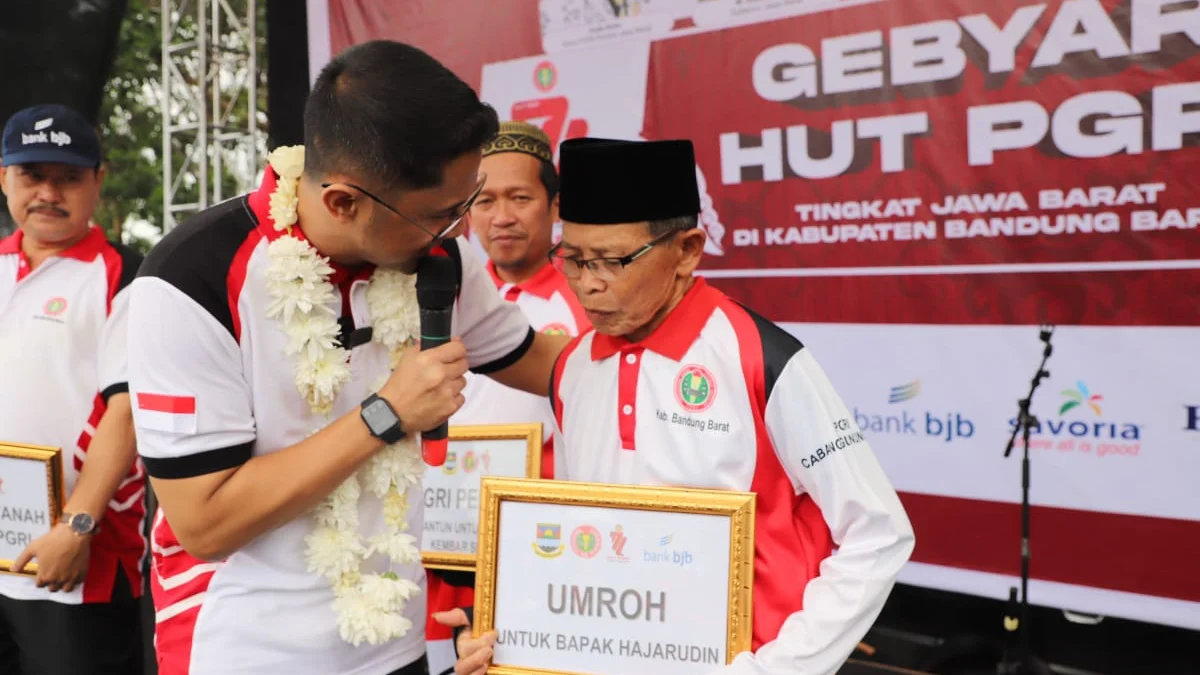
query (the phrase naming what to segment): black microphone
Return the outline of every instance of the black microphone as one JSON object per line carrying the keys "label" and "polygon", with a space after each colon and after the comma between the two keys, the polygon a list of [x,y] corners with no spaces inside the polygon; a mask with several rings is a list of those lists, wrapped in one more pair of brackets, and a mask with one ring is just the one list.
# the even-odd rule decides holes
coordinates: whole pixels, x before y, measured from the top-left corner
{"label": "black microphone", "polygon": [[[453,260],[447,256],[433,255],[424,257],[418,264],[416,289],[420,315],[420,349],[424,351],[448,343],[451,337],[453,303],[457,292],[457,274]],[[431,466],[440,466],[444,464],[448,451],[448,424],[444,422],[438,426],[422,434],[422,455],[425,462]]]}

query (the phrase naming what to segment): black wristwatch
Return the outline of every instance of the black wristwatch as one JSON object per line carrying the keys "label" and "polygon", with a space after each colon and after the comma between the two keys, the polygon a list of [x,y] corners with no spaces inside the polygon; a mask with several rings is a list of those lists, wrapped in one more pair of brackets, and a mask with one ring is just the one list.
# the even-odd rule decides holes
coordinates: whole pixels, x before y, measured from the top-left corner
{"label": "black wristwatch", "polygon": [[99,526],[93,517],[86,513],[78,513],[72,514],[64,513],[61,520],[62,524],[68,525],[72,532],[79,536],[89,536],[94,534],[99,531]]}
{"label": "black wristwatch", "polygon": [[401,420],[389,403],[384,399],[373,393],[361,405],[361,417],[372,435],[389,444],[395,443],[403,439],[406,435],[402,428]]}

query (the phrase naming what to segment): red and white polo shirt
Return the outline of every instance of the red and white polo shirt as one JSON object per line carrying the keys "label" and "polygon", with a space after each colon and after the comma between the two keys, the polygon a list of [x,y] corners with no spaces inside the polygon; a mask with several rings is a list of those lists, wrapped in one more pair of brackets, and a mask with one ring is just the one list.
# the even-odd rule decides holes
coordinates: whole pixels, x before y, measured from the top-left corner
{"label": "red and white polo shirt", "polygon": [[[591,327],[578,300],[567,284],[566,278],[549,264],[544,265],[532,278],[517,284],[506,283],[496,274],[494,264],[489,261],[486,265],[491,278],[502,297],[519,307],[536,331],[550,334],[577,336]],[[467,386],[463,391],[466,403],[449,422],[458,425],[543,422],[544,447],[542,469],[543,477],[553,477],[553,415],[547,399],[514,389],[486,377],[469,375]]]}
{"label": "red and white polo shirt", "polygon": [[[552,397],[560,435],[555,446],[556,478],[585,482],[680,486],[754,492],[757,496],[752,653],[741,654],[724,672],[752,675],[836,672],[874,621],[913,545],[913,532],[899,500],[850,413],[808,350],[789,333],[742,307],[698,278],[681,302],[649,337],[638,343],[590,332],[573,341],[556,364]],[[627,531],[626,551],[658,551],[660,533]],[[688,549],[687,533],[676,533],[668,546]]]}
{"label": "red and white polo shirt", "polygon": [[[268,202],[277,177],[269,170],[259,191],[209,209],[169,232],[151,253],[131,289],[131,390],[140,451],[150,476],[178,479],[226,470],[301,441],[327,421],[313,416],[294,384],[292,360],[286,355],[287,337],[277,322],[267,318],[267,244],[278,235],[268,215]],[[266,672],[299,675],[383,675],[415,661],[425,649],[423,626],[426,608],[423,594],[408,604],[405,615],[415,626],[404,638],[380,646],[346,644],[338,634],[330,584],[307,569],[304,540],[314,524],[307,514],[263,535],[220,562],[204,562],[186,553],[172,531],[169,514],[157,513],[152,535],[159,675],[258,675]],[[466,345],[469,362],[476,372],[493,372],[517,361],[533,342],[534,333],[518,308],[502,300],[476,257],[459,255],[456,241],[447,241],[439,251],[460,263],[460,295],[453,314],[453,329]],[[384,346],[368,341],[351,348],[351,378],[338,393],[329,420],[353,411],[388,371],[388,355]],[[330,307],[356,330],[372,325],[365,296],[371,270],[354,273],[338,268],[332,279],[343,291]],[[360,502],[360,520],[368,536],[383,529],[382,502],[365,493]],[[391,571],[425,586],[421,564],[395,565],[380,556],[375,572]],[[420,533],[424,524],[422,491],[412,490],[408,502],[409,532]]]}
{"label": "red and white polo shirt", "polygon": [[[93,225],[86,236],[75,245],[32,269],[20,246],[24,235],[20,230],[0,241],[0,371],[4,377],[0,392],[0,440],[62,448],[65,497],[70,495],[86,460],[89,446],[111,395],[128,392],[126,336],[128,287],[141,262],[141,256],[125,246],[108,242],[101,230]],[[110,602],[118,568],[124,571],[136,596],[141,592],[141,562],[145,554],[144,523],[145,472],[137,460],[100,519],[100,531],[92,538],[88,570],[83,585],[68,593],[37,588],[32,578],[0,574],[0,595],[23,600],[50,600],[68,604]]]}

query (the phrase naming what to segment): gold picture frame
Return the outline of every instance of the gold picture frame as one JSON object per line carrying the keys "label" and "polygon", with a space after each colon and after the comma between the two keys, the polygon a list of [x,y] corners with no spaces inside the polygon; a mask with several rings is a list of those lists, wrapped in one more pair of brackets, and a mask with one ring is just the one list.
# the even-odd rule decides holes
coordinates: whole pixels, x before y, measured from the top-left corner
{"label": "gold picture frame", "polygon": [[[502,502],[521,502],[648,511],[722,515],[730,518],[728,612],[726,652],[727,663],[739,653],[750,650],[752,635],[752,592],[754,577],[754,545],[755,497],[752,493],[701,489],[620,485],[559,481],[489,477],[481,479],[478,559],[476,571],[474,634],[479,635],[494,629],[496,585],[499,549],[500,514]],[[572,672],[500,665],[488,667],[488,675],[577,675]]]}
{"label": "gold picture frame", "polygon": [[[49,518],[46,529],[47,533],[61,518],[64,489],[63,485],[62,454],[61,449],[47,446],[0,442],[0,459],[22,460],[43,465],[43,469],[37,473],[45,477],[48,498],[47,511]],[[36,576],[39,567],[36,561],[30,561],[21,572],[11,572],[11,566],[15,560],[0,557],[0,573],[24,576]],[[4,476],[0,472],[0,492],[4,489]]]}
{"label": "gold picture frame", "polygon": [[[515,441],[522,440],[526,443],[525,453],[525,476],[529,478],[540,478],[542,462],[543,428],[541,423],[518,423],[514,424],[484,425],[456,425],[448,427],[448,438],[452,452],[456,443],[487,441]],[[456,553],[422,550],[422,565],[429,569],[472,572],[476,569],[476,554]]]}

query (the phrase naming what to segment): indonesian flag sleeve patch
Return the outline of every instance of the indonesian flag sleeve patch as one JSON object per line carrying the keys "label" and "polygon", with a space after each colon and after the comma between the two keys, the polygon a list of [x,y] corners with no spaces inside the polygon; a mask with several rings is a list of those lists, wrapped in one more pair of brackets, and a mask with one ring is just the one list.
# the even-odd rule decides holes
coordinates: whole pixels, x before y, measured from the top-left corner
{"label": "indonesian flag sleeve patch", "polygon": [[181,395],[147,392],[135,392],[134,415],[138,426],[142,428],[169,433],[184,434],[193,434],[197,431],[196,398],[190,395]]}

